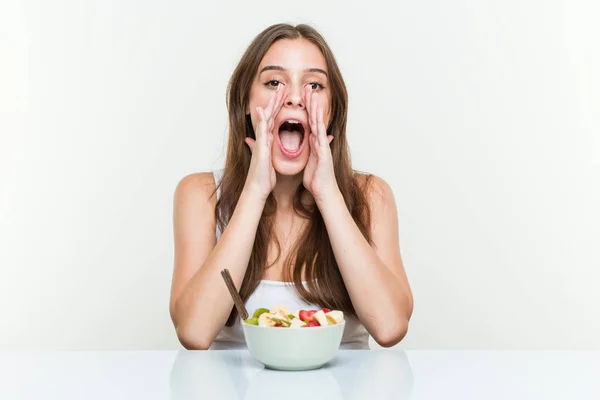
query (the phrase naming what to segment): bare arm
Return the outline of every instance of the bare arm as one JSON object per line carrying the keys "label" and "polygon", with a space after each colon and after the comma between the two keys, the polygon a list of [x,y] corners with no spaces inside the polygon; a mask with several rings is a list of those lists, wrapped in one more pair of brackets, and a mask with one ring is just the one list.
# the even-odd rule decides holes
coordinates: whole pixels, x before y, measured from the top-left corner
{"label": "bare arm", "polygon": [[283,104],[285,92],[279,88],[271,94],[266,108],[256,107],[258,123],[255,129],[257,139],[245,138],[252,155],[245,184],[235,209],[217,244],[215,236],[215,218],[214,213],[216,201],[211,195],[215,188],[214,180],[211,173],[190,175],[181,180],[175,192],[174,201],[174,224],[175,262],[170,304],[171,317],[175,326],[179,340],[188,349],[207,349],[225,324],[233,307],[233,302],[221,275],[223,268],[229,269],[234,283],[239,290],[246,272],[258,226],[266,201],[276,182],[276,174],[271,161],[271,150],[274,138],[272,130],[275,117]]}
{"label": "bare arm", "polygon": [[346,287],[359,318],[376,341],[384,347],[393,346],[402,340],[406,333],[413,308],[413,298],[400,255],[397,212],[394,197],[390,187],[382,179],[374,177],[370,198],[372,217],[372,225],[371,229],[374,246],[371,247],[361,233],[348,210],[339,190],[334,191],[317,203],[325,222],[336,260],[338,264]]}
{"label": "bare arm", "polygon": [[240,288],[248,265],[258,225],[264,206],[264,201],[248,189],[244,189],[230,221],[217,244],[215,236],[216,221],[214,215],[216,199],[211,196],[215,186],[211,172],[186,176],[180,181],[175,192],[173,213],[175,256],[170,305],[170,313],[180,341],[187,349],[207,349],[225,324],[233,306],[233,302],[220,273],[222,269],[228,268],[237,287]]}

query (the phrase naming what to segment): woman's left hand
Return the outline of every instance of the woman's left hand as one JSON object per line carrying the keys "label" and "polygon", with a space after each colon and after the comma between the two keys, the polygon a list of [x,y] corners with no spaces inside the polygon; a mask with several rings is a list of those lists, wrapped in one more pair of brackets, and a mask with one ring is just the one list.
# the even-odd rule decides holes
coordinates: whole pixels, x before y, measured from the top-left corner
{"label": "woman's left hand", "polygon": [[318,93],[310,91],[310,85],[304,93],[306,107],[308,114],[310,129],[311,131],[308,138],[310,152],[308,162],[304,170],[303,179],[303,183],[305,187],[313,196],[317,202],[321,201],[330,194],[339,191],[335,175],[330,144],[334,137],[327,134],[324,119],[324,110],[319,107],[318,98]]}

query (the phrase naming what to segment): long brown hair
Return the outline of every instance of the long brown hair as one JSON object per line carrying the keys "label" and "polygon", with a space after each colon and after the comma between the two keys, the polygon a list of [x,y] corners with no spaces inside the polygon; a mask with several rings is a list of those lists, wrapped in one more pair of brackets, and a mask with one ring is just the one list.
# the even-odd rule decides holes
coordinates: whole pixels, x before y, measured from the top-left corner
{"label": "long brown hair", "polygon": [[[216,204],[215,213],[218,226],[224,230],[234,211],[243,189],[250,165],[251,153],[244,140],[247,135],[254,136],[252,124],[246,112],[251,87],[261,61],[272,44],[279,40],[303,38],[315,44],[323,54],[327,64],[331,94],[331,121],[327,130],[334,138],[331,147],[335,174],[340,191],[353,218],[364,237],[371,243],[370,224],[371,219],[366,190],[370,176],[366,174],[366,179],[360,179],[352,168],[346,134],[348,100],[346,87],[333,54],[323,37],[313,28],[307,25],[276,24],[267,28],[254,39],[243,55],[229,82],[227,96],[227,104],[229,115],[229,137],[223,176],[219,186],[221,195]],[[341,310],[349,316],[357,316],[337,265],[322,216],[316,206],[306,206],[300,201],[306,189],[300,184],[294,196],[293,206],[296,213],[309,221],[284,264],[284,276],[286,281],[291,281],[298,296],[306,302],[333,309]],[[272,229],[277,205],[272,193],[268,198],[259,224],[247,270],[240,289],[241,298],[246,301],[259,285],[266,268],[269,242],[273,240]],[[235,321],[237,313],[234,307],[226,325],[231,326]],[[305,276],[307,287],[302,284],[303,271]],[[281,252],[281,247],[275,238],[279,252],[278,259]]]}

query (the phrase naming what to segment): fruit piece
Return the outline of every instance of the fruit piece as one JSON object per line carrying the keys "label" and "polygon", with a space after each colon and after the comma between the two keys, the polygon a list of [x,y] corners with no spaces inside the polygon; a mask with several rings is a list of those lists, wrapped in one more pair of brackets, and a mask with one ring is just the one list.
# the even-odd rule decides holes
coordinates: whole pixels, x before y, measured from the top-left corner
{"label": "fruit piece", "polygon": [[338,324],[344,321],[344,316],[343,312],[338,310],[333,310],[335,311],[331,311],[325,315],[329,317],[334,319],[336,324]]}
{"label": "fruit piece", "polygon": [[311,310],[309,311],[308,312],[308,316],[309,320],[312,319],[313,319],[314,314],[318,311],[314,310]]}
{"label": "fruit piece", "polygon": [[258,319],[254,317],[250,317],[245,320],[245,323],[252,325],[258,325]]}
{"label": "fruit piece", "polygon": [[320,326],[325,326],[329,325],[329,324],[326,317],[324,312],[322,310],[318,310],[320,311],[315,312],[313,316],[313,321],[317,321],[318,322]]}
{"label": "fruit piece", "polygon": [[328,314],[326,314],[326,318],[329,324],[329,325],[333,325],[337,324],[336,320],[331,316]]}
{"label": "fruit piece", "polygon": [[276,321],[273,320],[273,316],[267,312],[260,315],[258,319],[258,324],[259,326],[272,327],[276,325]]}
{"label": "fruit piece", "polygon": [[322,308],[322,311],[326,314],[330,312],[331,310],[327,308]]}
{"label": "fruit piece", "polygon": [[309,316],[309,312],[305,310],[300,310],[299,313],[299,318],[303,321],[307,322],[311,320],[313,315]]}
{"label": "fruit piece", "polygon": [[292,314],[289,314],[288,317],[288,319],[292,320],[296,318],[296,316]]}
{"label": "fruit piece", "polygon": [[253,315],[254,318],[258,318],[264,313],[268,313],[269,311],[268,309],[264,308],[258,308]]}
{"label": "fruit piece", "polygon": [[320,326],[318,322],[316,321],[311,321],[306,324],[306,327],[318,327]]}
{"label": "fruit piece", "polygon": [[276,327],[278,324],[279,326],[288,327],[290,326],[290,321],[286,320],[288,319],[283,319],[273,315],[272,320],[276,323]]}
{"label": "fruit piece", "polygon": [[278,313],[276,314],[269,314],[277,321],[284,321],[289,322],[287,316]]}
{"label": "fruit piece", "polygon": [[295,312],[290,315],[292,315],[296,318],[300,318],[299,315],[300,310],[299,310],[295,311]]}
{"label": "fruit piece", "polygon": [[290,312],[288,308],[284,306],[275,306],[277,307],[273,307],[270,311],[271,314],[280,314],[286,316],[289,314],[290,314]]}
{"label": "fruit piece", "polygon": [[290,328],[298,328],[305,327],[307,324],[300,319],[299,318],[295,318],[291,321]]}

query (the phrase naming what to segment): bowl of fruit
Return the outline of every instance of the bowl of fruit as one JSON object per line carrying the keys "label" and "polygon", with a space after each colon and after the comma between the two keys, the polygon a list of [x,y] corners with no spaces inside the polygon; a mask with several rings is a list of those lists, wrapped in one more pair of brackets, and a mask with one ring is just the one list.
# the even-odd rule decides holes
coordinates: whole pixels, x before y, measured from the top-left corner
{"label": "bowl of fruit", "polygon": [[299,310],[292,312],[284,306],[278,306],[271,309],[259,308],[248,319],[241,321],[245,338],[251,356],[267,368],[281,370],[308,370],[320,368],[335,357],[338,353],[344,331],[345,323],[343,312],[324,308],[317,310]]}

